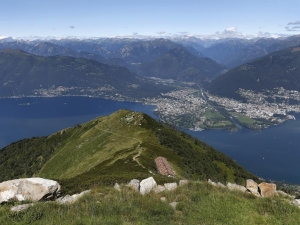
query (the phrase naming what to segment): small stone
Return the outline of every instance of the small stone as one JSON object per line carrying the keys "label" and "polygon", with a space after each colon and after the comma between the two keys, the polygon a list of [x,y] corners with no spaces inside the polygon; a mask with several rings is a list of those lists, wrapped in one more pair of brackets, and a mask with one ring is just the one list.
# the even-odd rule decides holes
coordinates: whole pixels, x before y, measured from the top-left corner
{"label": "small stone", "polygon": [[188,180],[180,180],[179,182],[179,186],[182,186],[188,184]]}
{"label": "small stone", "polygon": [[58,198],[56,201],[61,204],[71,204],[78,200],[80,198],[84,195],[90,192],[92,190],[88,190],[81,192],[82,193],[71,195],[73,196],[67,195],[63,197]]}
{"label": "small stone", "polygon": [[114,188],[115,189],[118,191],[121,191],[121,188],[119,184],[117,183],[115,183]]}
{"label": "small stone", "polygon": [[163,202],[166,202],[166,197],[162,197],[159,199]]}
{"label": "small stone", "polygon": [[165,183],[164,185],[167,191],[171,191],[177,189],[178,186],[176,182],[172,183]]}
{"label": "small stone", "polygon": [[139,191],[140,181],[136,179],[134,179],[132,180],[126,185],[132,188],[133,190],[138,191]]}
{"label": "small stone", "polygon": [[160,185],[158,185],[154,190],[155,193],[159,193],[165,191],[166,189],[164,186]]}
{"label": "small stone", "polygon": [[278,190],[277,193],[281,195],[286,197],[293,198],[294,200],[295,196],[290,195],[280,190]]}
{"label": "small stone", "polygon": [[291,203],[296,206],[300,208],[300,199],[294,199]]}
{"label": "small stone", "polygon": [[220,187],[225,188],[226,186],[220,182],[219,181],[216,185]]}
{"label": "small stone", "polygon": [[177,207],[178,202],[171,202],[170,205],[175,211],[176,209],[176,205]]}
{"label": "small stone", "polygon": [[245,192],[248,190],[243,186],[235,184],[229,182],[227,185],[228,189],[231,190],[235,190],[243,192]]}
{"label": "small stone", "polygon": [[214,182],[210,179],[208,179],[208,183],[214,186],[217,186],[217,183]]}
{"label": "small stone", "polygon": [[15,212],[19,212],[25,210],[30,207],[34,205],[35,204],[31,203],[29,204],[25,204],[12,207],[11,206],[11,211]]}

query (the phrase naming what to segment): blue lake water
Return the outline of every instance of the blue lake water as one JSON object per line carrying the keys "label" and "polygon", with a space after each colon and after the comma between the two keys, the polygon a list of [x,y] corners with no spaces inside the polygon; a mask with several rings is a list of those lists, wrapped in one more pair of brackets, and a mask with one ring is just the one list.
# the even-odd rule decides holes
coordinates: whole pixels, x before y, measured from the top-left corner
{"label": "blue lake water", "polygon": [[[109,100],[93,98],[75,97],[60,97],[58,98],[31,98],[9,99],[0,99],[0,148],[20,139],[48,135],[65,128],[91,120],[98,116],[108,115],[120,109],[126,109],[143,112],[155,118],[155,116],[152,111],[156,107],[143,105],[139,103],[125,102],[120,102]],[[225,153],[251,172],[266,179],[283,180],[287,182],[300,184],[300,114],[295,114],[296,120],[286,122],[280,125],[271,127],[262,131],[252,131],[247,129],[243,129],[236,133],[214,130],[193,132],[195,131],[187,131],[192,135],[207,143],[223,153]]]}

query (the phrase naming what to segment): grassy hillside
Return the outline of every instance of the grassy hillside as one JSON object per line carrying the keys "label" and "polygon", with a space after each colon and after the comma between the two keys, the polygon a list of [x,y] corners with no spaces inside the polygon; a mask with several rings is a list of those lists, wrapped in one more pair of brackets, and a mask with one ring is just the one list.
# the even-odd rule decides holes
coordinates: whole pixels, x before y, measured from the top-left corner
{"label": "grassy hillside", "polygon": [[[166,225],[170,224],[199,225],[252,225],[256,224],[265,225],[298,225],[300,222],[300,209],[290,204],[288,199],[283,197],[265,198],[258,198],[249,194],[233,191],[229,191],[227,188],[215,187],[205,182],[190,182],[189,184],[179,187],[174,191],[155,194],[154,192],[144,196],[125,187],[119,192],[111,188],[103,187],[94,189],[91,193],[85,196],[75,203],[71,205],[60,205],[56,203],[38,203],[33,207],[19,213],[10,212],[9,205],[0,207],[0,224],[5,225],[18,224],[30,224],[37,225],[44,224],[51,225],[64,224],[68,225],[89,224],[117,224],[153,224],[157,225],[161,224]],[[169,202],[178,202],[176,210],[172,209]],[[166,197],[166,203],[160,200],[161,197]]]}
{"label": "grassy hillside", "polygon": [[109,116],[97,118],[87,123],[63,130],[48,137],[28,139],[14,143],[0,151],[0,181],[24,176],[28,177],[32,175],[59,180],[67,192],[73,192],[95,186],[117,182],[125,182],[135,178],[144,178],[150,175],[159,181],[168,179],[157,174],[154,159],[159,156],[166,157],[176,173],[176,179],[183,178],[194,180],[205,180],[210,178],[214,180],[224,182],[228,181],[238,183],[243,183],[245,179],[251,178],[257,180],[257,178],[238,165],[231,159],[202,142],[184,133],[160,123],[145,114],[125,110],[121,110]]}

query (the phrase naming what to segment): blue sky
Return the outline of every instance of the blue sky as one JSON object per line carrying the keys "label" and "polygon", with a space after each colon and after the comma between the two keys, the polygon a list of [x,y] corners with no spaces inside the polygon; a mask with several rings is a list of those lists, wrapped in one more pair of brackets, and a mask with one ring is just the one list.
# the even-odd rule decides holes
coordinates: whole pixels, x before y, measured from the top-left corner
{"label": "blue sky", "polygon": [[165,36],[170,36],[186,34],[191,35],[258,35],[279,34],[292,35],[300,33],[300,0],[150,0],[50,0],[0,0],[0,36],[26,37],[37,36],[65,37],[69,36],[88,37],[104,37],[138,35]]}

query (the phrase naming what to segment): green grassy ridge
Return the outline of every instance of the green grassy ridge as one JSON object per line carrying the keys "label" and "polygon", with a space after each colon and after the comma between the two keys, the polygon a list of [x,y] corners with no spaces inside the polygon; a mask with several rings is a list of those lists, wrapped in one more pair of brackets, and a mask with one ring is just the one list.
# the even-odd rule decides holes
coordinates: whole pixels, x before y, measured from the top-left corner
{"label": "green grassy ridge", "polygon": [[[189,182],[188,184],[177,188],[176,190],[162,193],[153,193],[143,196],[123,185],[120,193],[111,187],[99,187],[92,190],[92,192],[84,196],[72,205],[60,205],[56,203],[38,203],[23,212],[18,213],[10,212],[10,205],[0,206],[0,224],[4,225],[39,224],[55,225],[58,224],[75,225],[82,224],[145,224],[166,225],[170,224],[203,225],[219,225],[223,224],[238,225],[253,225],[257,224],[264,225],[280,225],[284,224],[289,225],[298,225],[300,222],[300,209],[290,204],[288,199],[280,196],[269,198],[259,198],[249,194],[236,191],[231,191],[226,188],[215,187],[205,182]],[[169,203],[174,201],[178,203],[174,211],[169,204]],[[160,200],[161,197],[166,197],[166,203]]]}
{"label": "green grassy ridge", "polygon": [[81,125],[77,125],[72,128],[68,128],[47,137],[23,140],[7,147],[0,151],[1,166],[3,173],[0,174],[0,180],[5,180],[14,178],[36,176],[57,180],[63,184],[65,193],[73,193],[77,191],[87,189],[91,186],[110,185],[116,182],[124,182],[134,178],[145,178],[150,176],[156,176],[160,179],[166,179],[157,174],[154,159],[159,156],[165,157],[174,169],[177,179],[205,180],[210,179],[222,182],[232,182],[244,184],[246,179],[258,179],[228,157],[202,142],[181,131],[156,121],[152,118],[142,113],[125,110],[120,110],[108,116],[100,117]]}

